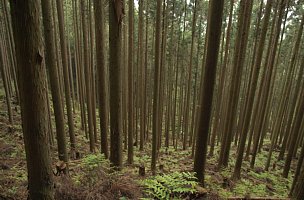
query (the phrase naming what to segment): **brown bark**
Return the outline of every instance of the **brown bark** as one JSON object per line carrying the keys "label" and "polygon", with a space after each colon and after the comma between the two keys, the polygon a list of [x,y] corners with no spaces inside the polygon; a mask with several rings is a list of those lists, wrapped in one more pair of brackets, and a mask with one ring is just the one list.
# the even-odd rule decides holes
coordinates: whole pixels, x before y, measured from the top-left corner
{"label": "brown bark", "polygon": [[9,91],[7,80],[5,72],[5,66],[6,64],[4,58],[4,50],[3,52],[4,47],[2,42],[2,38],[1,37],[0,44],[0,66],[1,78],[2,78],[5,91],[6,102],[8,111],[8,115],[10,124],[13,125],[13,118],[11,106],[11,103]]}
{"label": "brown bark", "polygon": [[221,27],[222,21],[224,0],[217,1],[213,0],[210,3],[210,12],[208,17],[208,21],[209,27],[207,35],[208,41],[206,55],[206,59],[204,64],[205,68],[205,77],[202,82],[201,93],[201,98],[200,103],[201,107],[200,116],[198,123],[196,146],[195,156],[194,163],[194,170],[196,173],[198,180],[204,184],[204,173],[206,161],[207,145],[208,135],[211,119],[212,100],[214,91],[217,61],[221,35]]}
{"label": "brown bark", "polygon": [[120,93],[121,87],[121,51],[122,43],[121,41],[122,37],[122,33],[121,29],[122,25],[122,19],[124,12],[123,7],[123,1],[117,1],[111,0],[109,3],[109,34],[110,58],[109,63],[110,69],[109,73],[110,77],[110,139],[111,143],[110,152],[110,160],[113,165],[119,169],[122,167],[122,153],[121,122],[120,124],[121,116],[121,97]]}
{"label": "brown bark", "polygon": [[55,120],[57,140],[59,159],[66,162],[68,159],[66,147],[66,143],[64,125],[64,114],[62,106],[62,101],[61,97],[58,77],[57,70],[57,65],[55,57],[54,31],[52,14],[51,9],[52,6],[50,0],[42,0],[43,25],[44,27],[45,48],[46,54],[45,58],[46,60],[46,66],[48,67],[49,71],[51,90],[55,116]]}
{"label": "brown bark", "polygon": [[129,39],[128,60],[128,92],[129,90],[128,99],[128,164],[132,164],[133,162],[133,145],[134,125],[134,111],[133,92],[134,88],[133,87],[133,78],[134,74],[133,69],[133,62],[134,54],[133,56],[134,46],[134,22],[133,24],[134,18],[134,2],[135,1],[131,0],[129,2]]}
{"label": "brown bark", "polygon": [[162,31],[161,24],[161,23],[162,1],[163,0],[157,0],[157,6],[156,23],[155,28],[156,26],[155,41],[155,60],[154,83],[153,104],[153,112],[152,141],[152,157],[151,168],[152,174],[154,174],[155,176],[156,170],[157,150],[158,143],[159,127],[159,109],[160,111],[159,104],[159,97],[160,87],[159,83],[160,79],[160,62],[161,44],[160,40],[161,36],[161,29]]}
{"label": "brown bark", "polygon": [[106,71],[107,69],[105,64],[106,54],[105,49],[104,22],[105,24],[103,5],[104,1],[100,0],[94,0],[95,27],[96,43],[96,59],[98,78],[98,85],[99,93],[98,91],[99,105],[99,109],[101,140],[101,151],[108,159],[108,139],[107,141],[108,133],[108,120],[107,116],[108,112],[107,103],[108,99],[107,92]]}
{"label": "brown bark", "polygon": [[190,112],[190,98],[192,82],[192,72],[193,58],[194,45],[196,29],[197,13],[196,11],[198,2],[199,1],[195,0],[194,5],[193,12],[192,31],[191,47],[190,54],[190,61],[188,71],[187,90],[186,96],[186,100],[185,105],[186,105],[185,110],[186,108],[185,114],[184,125],[185,123],[185,128],[183,144],[183,148],[184,150],[187,149],[188,141],[188,137],[190,134],[189,130],[190,128],[190,122],[189,118]]}
{"label": "brown bark", "polygon": [[43,45],[41,28],[40,7],[39,0],[33,0],[15,1],[10,1],[14,36],[17,65],[18,83],[20,95],[22,126],[23,131],[28,173],[28,179],[29,199],[34,199],[50,200],[54,199],[54,186],[51,167],[51,160],[48,139],[48,132],[49,132],[47,111],[46,80],[46,71],[43,65],[44,54],[43,53]]}
{"label": "brown bark", "polygon": [[91,79],[92,79],[90,71],[89,60],[89,54],[88,49],[89,51],[88,40],[88,35],[87,20],[86,7],[85,0],[81,0],[81,13],[82,19],[83,37],[83,41],[84,55],[83,60],[84,58],[84,62],[85,74],[84,72],[85,78],[85,84],[86,96],[88,115],[88,122],[90,146],[90,151],[93,152],[95,151],[95,142],[93,126],[93,118],[92,103],[91,98],[92,96],[91,91]]}
{"label": "brown bark", "polygon": [[76,147],[75,135],[74,130],[74,123],[72,109],[71,95],[70,88],[69,76],[68,67],[67,46],[66,42],[65,31],[63,6],[63,2],[61,0],[57,0],[57,10],[59,26],[61,52],[62,60],[62,64],[64,80],[64,88],[66,101],[67,113],[68,122],[69,128],[69,132],[71,149],[74,150]]}

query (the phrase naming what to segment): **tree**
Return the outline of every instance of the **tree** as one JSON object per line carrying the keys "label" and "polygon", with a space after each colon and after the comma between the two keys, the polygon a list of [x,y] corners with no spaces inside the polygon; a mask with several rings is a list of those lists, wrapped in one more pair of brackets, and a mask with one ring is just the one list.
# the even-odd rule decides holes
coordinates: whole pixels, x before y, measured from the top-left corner
{"label": "tree", "polygon": [[75,149],[75,145],[76,141],[75,142],[74,123],[72,111],[72,107],[71,96],[69,78],[68,66],[67,47],[65,33],[64,27],[65,29],[64,19],[63,6],[63,2],[60,0],[56,0],[59,26],[60,44],[61,50],[63,73],[65,97],[66,97],[66,102],[68,121],[69,129],[70,143],[72,151],[76,150]]}
{"label": "tree", "polygon": [[121,83],[120,75],[121,71],[121,59],[122,41],[121,43],[122,36],[122,32],[121,30],[124,11],[123,8],[123,0],[119,1],[111,0],[109,4],[109,33],[110,59],[109,61],[110,69],[109,73],[110,77],[110,133],[111,139],[110,156],[110,160],[113,165],[119,169],[122,165],[122,151],[121,128],[121,122],[120,124],[121,116],[121,97],[120,93]]}
{"label": "tree", "polygon": [[132,164],[133,162],[133,145],[134,125],[134,108],[133,95],[134,97],[133,90],[133,62],[134,54],[133,56],[134,48],[134,22],[133,24],[134,18],[134,0],[129,0],[129,29],[129,39],[128,60],[128,93],[129,91],[128,98],[128,164]]}
{"label": "tree", "polygon": [[10,124],[13,125],[13,116],[11,106],[10,94],[9,89],[8,82],[5,71],[5,67],[4,52],[4,46],[2,42],[2,38],[1,37],[0,44],[0,73],[2,78],[5,91],[6,100],[8,112],[9,120]]}
{"label": "tree", "polygon": [[28,176],[29,199],[39,199],[50,200],[54,199],[54,186],[51,167],[51,159],[49,153],[48,134],[49,130],[48,126],[46,84],[46,71],[43,65],[44,54],[41,27],[42,25],[40,15],[39,0],[30,0],[18,1],[10,0],[14,36],[17,65],[18,83],[20,95],[20,100],[24,140],[27,164]]}
{"label": "tree", "polygon": [[155,41],[155,60],[154,67],[155,65],[154,74],[154,83],[153,104],[153,112],[152,141],[152,153],[151,170],[154,175],[156,172],[156,165],[157,153],[159,129],[159,100],[160,84],[159,86],[160,76],[160,56],[161,44],[160,40],[161,36],[161,20],[162,4],[162,0],[157,0],[157,6],[156,23],[155,28],[156,26]]}
{"label": "tree", "polygon": [[186,103],[186,109],[184,123],[186,123],[185,128],[183,144],[183,147],[184,151],[187,147],[188,143],[188,137],[190,134],[189,129],[190,131],[190,122],[189,118],[190,112],[190,97],[192,82],[192,72],[193,58],[194,45],[196,30],[197,12],[197,4],[198,4],[197,0],[195,0],[194,5],[193,12],[192,31],[191,47],[190,54],[190,61],[188,71],[187,90],[186,96],[186,100],[185,105]]}
{"label": "tree", "polygon": [[89,51],[88,40],[88,32],[87,28],[86,11],[86,2],[85,0],[81,0],[81,14],[82,18],[83,38],[84,57],[85,77],[85,82],[86,98],[87,102],[88,118],[89,137],[90,141],[90,151],[93,152],[95,151],[95,140],[93,131],[93,116],[92,105],[91,96],[92,98],[91,91],[91,78],[90,73],[89,58],[89,54],[88,49]]}
{"label": "tree", "polygon": [[57,70],[57,65],[55,57],[54,33],[53,24],[53,20],[51,6],[51,2],[48,0],[42,0],[42,7],[43,21],[44,31],[45,47],[46,55],[45,57],[46,61],[46,65],[49,69],[49,72],[51,88],[55,117],[56,132],[57,138],[58,151],[59,159],[67,162],[68,160],[66,145],[64,126],[64,114],[61,102],[62,102],[59,85]]}
{"label": "tree", "polygon": [[142,84],[139,84],[140,92],[140,112],[141,110],[140,117],[140,150],[143,150],[144,143],[145,123],[145,113],[146,115],[145,108],[145,82],[144,77],[145,71],[145,67],[143,64],[144,57],[143,38],[143,31],[144,27],[143,22],[144,22],[143,13],[143,5],[144,1],[143,0],[139,0],[139,14],[138,33],[138,61],[139,72],[140,77],[139,82]]}
{"label": "tree", "polygon": [[248,36],[252,6],[252,2],[246,3],[245,1],[241,0],[240,5],[240,13],[238,19],[238,28],[236,37],[236,41],[234,54],[233,59],[232,79],[231,85],[229,91],[229,95],[227,105],[226,121],[224,125],[223,133],[227,133],[222,139],[222,143],[218,165],[219,170],[224,164],[224,166],[228,166],[229,155],[231,143],[233,136],[233,126],[235,125],[236,119],[237,107],[239,100],[238,98],[240,93],[242,72],[243,67],[245,59]]}
{"label": "tree", "polygon": [[239,147],[240,151],[239,152],[238,158],[239,162],[236,166],[236,170],[240,172],[240,167],[242,164],[243,154],[245,146],[246,140],[249,130],[249,126],[252,108],[253,108],[254,100],[254,96],[256,89],[259,75],[262,58],[264,47],[267,31],[270,15],[272,4],[272,0],[268,0],[266,6],[265,14],[261,32],[261,38],[260,38],[257,50],[257,55],[254,67],[250,79],[249,83],[250,81],[249,87],[247,91],[247,96],[245,104],[245,110],[246,110],[242,125],[243,125],[241,132],[241,141]]}
{"label": "tree", "polygon": [[[286,158],[283,173],[283,177],[287,178],[288,176],[289,171],[294,151],[296,145],[296,141],[298,137],[299,133],[298,131],[300,128],[302,120],[303,114],[301,111],[303,110],[303,107],[301,107],[301,101],[304,101],[301,97],[301,96],[297,98],[297,93],[294,99],[293,103],[294,109],[291,110],[294,111],[291,115],[293,116],[295,112],[294,126],[290,129],[292,130],[287,130],[290,136],[290,143],[288,151],[288,154]],[[299,48],[301,39],[303,33],[304,19],[304,15],[303,15],[300,26],[297,36],[296,42],[293,50],[294,50],[291,61],[290,66],[291,68],[295,68],[296,56],[298,53]],[[302,77],[301,76],[296,86],[296,92],[298,92],[300,87],[300,83],[302,79]],[[301,66],[299,74],[302,76],[303,72],[303,66]],[[299,103],[296,102],[298,101]]]}
{"label": "tree", "polygon": [[98,76],[98,85],[99,93],[98,91],[99,103],[99,113],[100,121],[101,143],[101,151],[108,159],[108,144],[107,140],[108,134],[108,108],[106,103],[108,99],[107,92],[107,83],[105,59],[106,58],[105,53],[105,49],[104,22],[105,22],[104,18],[104,14],[103,5],[104,1],[100,0],[94,0],[95,21],[96,49],[96,56]]}
{"label": "tree", "polygon": [[200,106],[201,104],[200,116],[198,122],[198,126],[197,135],[195,156],[194,163],[194,171],[196,172],[198,180],[204,184],[204,172],[206,161],[207,146],[208,136],[211,119],[211,112],[215,81],[216,70],[221,34],[221,29],[223,12],[224,2],[223,0],[216,1],[212,0],[210,3],[210,12],[208,18],[208,25],[209,27],[207,35],[207,44],[206,59],[204,64],[205,74],[201,87],[201,95]]}
{"label": "tree", "polygon": [[[213,130],[213,133],[211,139],[211,145],[209,153],[210,156],[213,156],[214,150],[216,133],[220,130],[219,126],[220,122],[220,120],[223,121],[221,114],[225,112],[221,111],[224,110],[225,101],[219,101],[221,100],[224,93],[225,93],[225,89],[224,85],[226,78],[226,73],[228,66],[229,48],[230,46],[231,36],[232,22],[234,2],[235,1],[231,0],[230,3],[229,17],[227,29],[226,34],[226,41],[224,53],[224,60],[222,66],[221,75],[218,88],[221,90],[218,95],[218,99],[217,104],[218,102],[217,108],[220,110],[216,112],[215,123]],[[218,135],[220,134],[219,132]]]}

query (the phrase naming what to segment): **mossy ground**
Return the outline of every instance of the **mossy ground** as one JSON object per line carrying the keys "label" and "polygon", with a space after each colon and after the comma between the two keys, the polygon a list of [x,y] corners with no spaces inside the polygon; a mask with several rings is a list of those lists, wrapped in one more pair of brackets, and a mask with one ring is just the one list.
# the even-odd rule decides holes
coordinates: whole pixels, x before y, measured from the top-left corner
{"label": "mossy ground", "polygon": [[[288,195],[295,168],[295,160],[292,165],[291,172],[288,179],[282,178],[281,174],[284,161],[277,162],[276,167],[267,172],[263,170],[267,157],[267,153],[266,149],[262,149],[261,153],[257,156],[255,168],[251,169],[248,161],[243,161],[242,172],[242,180],[234,182],[230,179],[235,161],[236,147],[232,146],[228,169],[224,169],[220,172],[216,171],[218,152],[218,148],[215,149],[215,154],[212,158],[208,158],[206,169],[206,188],[212,199],[225,199],[229,197],[269,197],[286,198]],[[14,125],[10,126],[7,119],[7,114],[4,93],[0,90],[0,184],[0,198],[9,199],[24,199],[27,195],[27,179],[26,164],[19,107],[13,103],[14,117]],[[128,184],[116,185],[117,189],[117,195],[111,196],[116,199],[137,199],[143,195],[137,180],[141,180],[152,175],[150,169],[151,155],[151,144],[147,142],[143,151],[139,151],[134,145],[134,165],[126,165],[126,151],[124,148],[124,169],[117,175],[106,175],[107,179],[120,180],[127,179],[123,181],[117,181],[123,183],[128,182]],[[74,190],[82,188],[90,188],[94,186],[87,183],[103,185],[98,178],[100,174],[98,163],[101,162],[100,157],[95,157],[89,154],[89,143],[80,127],[80,114],[77,110],[74,115],[77,144],[77,151],[81,152],[82,158],[78,160],[71,160],[70,167],[70,178],[68,183],[75,185]],[[191,156],[191,148],[185,149],[169,147],[160,149],[158,161],[158,166],[162,165],[161,169],[158,168],[158,173],[168,173],[178,171],[191,171],[193,166],[193,160]],[[56,144],[52,148],[52,155],[54,170],[57,159],[56,148]],[[142,177],[138,175],[139,166],[145,166],[146,172],[146,176]],[[93,165],[98,169],[93,176],[89,165]],[[86,180],[89,176],[96,177],[85,183],[80,180]],[[122,193],[124,187],[130,189],[129,193]],[[62,183],[61,178],[55,177],[58,184]],[[278,152],[274,151],[273,159],[277,158]],[[267,146],[270,141],[266,141],[264,145]],[[94,190],[96,192],[103,192],[100,190]],[[109,182],[112,185],[115,181]],[[54,128],[54,118],[52,118]],[[105,166],[101,166],[103,170]]]}

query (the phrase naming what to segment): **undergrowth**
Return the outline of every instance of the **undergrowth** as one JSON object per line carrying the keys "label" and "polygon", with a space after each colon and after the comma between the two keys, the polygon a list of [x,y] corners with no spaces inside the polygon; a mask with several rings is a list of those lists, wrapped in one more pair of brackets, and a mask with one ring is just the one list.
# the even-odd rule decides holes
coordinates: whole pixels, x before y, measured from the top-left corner
{"label": "undergrowth", "polygon": [[198,192],[197,189],[198,183],[194,173],[186,172],[174,172],[172,173],[154,176],[151,177],[138,182],[143,186],[144,186],[145,190],[144,190],[147,197],[148,198],[141,198],[144,199],[151,199],[149,198],[162,200],[163,199],[185,199],[188,195],[188,197],[194,195]]}

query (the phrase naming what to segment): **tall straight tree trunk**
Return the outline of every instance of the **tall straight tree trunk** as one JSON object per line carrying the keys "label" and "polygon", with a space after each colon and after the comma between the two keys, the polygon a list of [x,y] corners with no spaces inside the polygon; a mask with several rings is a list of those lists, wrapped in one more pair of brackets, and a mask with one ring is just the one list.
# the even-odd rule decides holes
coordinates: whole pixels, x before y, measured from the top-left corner
{"label": "tall straight tree trunk", "polygon": [[158,150],[161,148],[162,142],[163,119],[164,104],[165,98],[165,88],[164,90],[166,78],[165,74],[166,62],[166,53],[165,53],[167,42],[167,10],[168,12],[167,5],[167,1],[163,0],[162,22],[161,42],[160,69],[160,85],[159,90],[160,88],[159,95],[159,118],[158,145]]}
{"label": "tall straight tree trunk", "polygon": [[[128,25],[126,24],[124,24],[123,29],[123,54],[124,62],[126,65],[123,70],[123,78],[122,80],[124,85],[123,103],[124,101],[123,108],[123,113],[124,131],[124,149],[126,150],[128,146],[128,123],[128,107],[129,109],[128,102],[129,93],[128,86],[128,64],[127,66],[128,60]],[[124,10],[126,7],[126,3],[124,3]],[[125,17],[128,18],[127,14]]]}
{"label": "tall straight tree trunk", "polygon": [[109,99],[107,93],[107,70],[105,62],[106,56],[105,48],[104,23],[105,23],[103,6],[104,0],[94,0],[95,27],[96,43],[96,55],[98,78],[98,87],[99,109],[101,140],[101,151],[107,159],[109,155],[108,152],[108,119],[108,108],[106,103]]}
{"label": "tall straight tree trunk", "polygon": [[9,121],[10,124],[13,125],[13,118],[11,106],[11,103],[9,91],[7,80],[5,72],[5,66],[6,64],[4,58],[4,46],[2,42],[2,38],[0,38],[0,73],[2,78],[5,91],[6,102],[8,111]]}
{"label": "tall straight tree trunk", "polygon": [[190,127],[190,122],[189,118],[190,112],[190,98],[192,82],[192,73],[193,57],[192,59],[194,49],[194,45],[196,30],[197,13],[196,11],[198,2],[199,1],[195,0],[194,5],[193,12],[192,31],[191,47],[190,54],[190,61],[188,70],[188,74],[186,99],[185,106],[186,104],[185,110],[186,108],[185,114],[184,125],[185,123],[185,128],[183,144],[183,148],[184,150],[187,149],[188,136],[190,135],[189,131]]}
{"label": "tall straight tree trunk", "polygon": [[[271,46],[269,59],[267,61],[267,67],[271,68],[267,70],[270,72],[270,73],[266,74],[265,79],[268,83],[269,81],[270,83],[271,72],[274,71],[273,66],[277,50],[277,46],[280,34],[282,20],[284,13],[284,12],[286,5],[286,0],[281,0],[279,6],[278,15],[279,13],[278,18],[276,22],[275,33],[273,40],[273,45]],[[272,142],[276,139],[273,138],[267,160],[267,161],[265,165],[265,170],[268,170],[270,163],[272,151],[276,143]],[[280,107],[278,108],[281,109],[284,106]],[[263,85],[267,85],[265,84],[263,83]],[[280,110],[278,111],[280,114]],[[276,130],[276,129],[277,128],[273,129]],[[273,133],[276,134],[276,132]]]}
{"label": "tall straight tree trunk", "polygon": [[212,104],[214,89],[218,56],[221,34],[221,29],[223,12],[224,2],[223,0],[217,0],[219,1],[211,0],[210,3],[210,9],[208,19],[208,25],[209,27],[207,35],[207,44],[206,59],[204,64],[205,70],[205,75],[201,87],[201,93],[200,106],[201,104],[200,116],[198,122],[198,126],[197,135],[195,156],[194,163],[194,170],[196,173],[198,180],[204,185],[204,173],[206,161],[208,134],[211,122],[211,118]]}
{"label": "tall straight tree trunk", "polygon": [[129,0],[129,39],[128,60],[128,93],[129,91],[128,98],[128,164],[132,164],[133,162],[133,145],[134,125],[134,108],[133,95],[134,97],[133,90],[133,75],[134,77],[133,68],[133,62],[134,54],[133,56],[134,46],[134,0]]}
{"label": "tall straight tree trunk", "polygon": [[111,144],[110,151],[110,160],[113,165],[119,169],[122,167],[122,153],[121,122],[120,124],[122,110],[121,105],[121,97],[120,93],[121,87],[121,64],[122,36],[122,31],[121,31],[123,15],[124,14],[123,5],[123,0],[120,1],[110,0],[109,5],[109,37],[110,57],[109,64],[110,68],[109,72],[110,78],[110,137]]}
{"label": "tall straight tree trunk", "polygon": [[83,37],[83,41],[84,55],[83,60],[84,58],[84,62],[85,74],[84,72],[85,78],[86,100],[87,100],[88,120],[89,133],[90,147],[90,151],[93,152],[95,151],[95,142],[93,124],[93,115],[92,106],[91,95],[92,97],[91,90],[91,81],[92,77],[90,75],[89,54],[88,49],[89,51],[88,40],[88,33],[87,22],[86,17],[87,19],[86,8],[86,4],[85,0],[81,0],[81,13],[82,19]]}
{"label": "tall straight tree trunk", "polygon": [[72,151],[75,150],[75,142],[74,123],[72,109],[71,95],[70,88],[69,76],[68,67],[67,46],[65,34],[64,16],[63,7],[63,3],[61,0],[57,0],[57,10],[59,26],[60,40],[61,51],[64,82],[64,88],[66,101],[67,113],[69,129],[70,143]]}
{"label": "tall straight tree trunk", "polygon": [[41,28],[40,7],[40,2],[37,0],[30,0],[18,1],[10,0],[12,18],[15,47],[17,62],[17,73],[20,98],[22,125],[27,163],[29,199],[33,199],[54,200],[54,184],[52,175],[50,151],[48,141],[48,132],[50,131],[48,126],[46,86],[46,71],[43,65],[44,54]]}
{"label": "tall straight tree trunk", "polygon": [[138,80],[140,89],[140,94],[137,96],[140,96],[140,112],[141,110],[140,119],[140,150],[143,150],[144,144],[145,123],[145,96],[145,79],[144,81],[145,67],[143,64],[144,59],[144,46],[143,42],[144,32],[143,34],[144,27],[143,6],[144,1],[143,0],[139,0],[139,14],[138,33],[138,64],[140,76],[140,79]]}
{"label": "tall straight tree trunk", "polygon": [[171,31],[170,36],[171,40],[170,45],[170,54],[168,63],[169,67],[168,78],[167,84],[168,83],[167,89],[168,89],[168,96],[167,111],[166,116],[165,139],[165,145],[168,149],[170,140],[170,134],[169,132],[171,123],[172,113],[172,109],[174,104],[172,95],[174,82],[173,81],[174,71],[173,66],[174,68],[174,59],[173,59],[175,55],[174,49],[175,45],[174,36],[174,31],[175,29],[174,24],[175,4],[175,2],[172,2],[172,8],[171,27]]}
{"label": "tall straight tree trunk", "polygon": [[[293,153],[295,146],[295,145],[299,132],[297,132],[300,128],[300,127],[302,120],[303,113],[301,112],[304,108],[301,107],[301,101],[304,101],[303,97],[299,96],[298,103],[295,101],[297,94],[296,94],[293,101],[291,106],[296,105],[297,105],[296,108],[291,109],[295,112],[290,113],[292,114],[290,115],[295,115],[295,120],[294,125],[291,130],[286,130],[289,134],[291,139],[291,143],[288,150],[288,154],[286,158],[283,173],[283,177],[287,178],[288,176],[289,171],[291,163]],[[296,58],[300,45],[301,37],[303,33],[304,17],[304,15],[303,15],[299,30],[297,36],[296,44],[295,45],[290,65],[291,68],[295,68]],[[303,66],[299,66],[301,67],[299,74],[302,76],[303,72]],[[296,92],[299,92],[297,91],[300,87],[299,83],[297,83],[296,88]],[[298,78],[300,83],[301,79],[303,81],[301,77]]]}
{"label": "tall straight tree trunk", "polygon": [[5,26],[7,30],[6,32],[7,34],[7,47],[9,52],[11,63],[10,61],[12,68],[11,66],[13,77],[14,85],[16,94],[17,102],[19,102],[19,92],[16,74],[16,55],[14,47],[15,47],[12,30],[11,16],[10,18],[9,14],[7,0],[4,0],[3,2],[2,0],[2,4],[4,12],[4,20]]}
{"label": "tall straight tree trunk", "polygon": [[159,86],[160,78],[160,63],[161,43],[160,41],[162,28],[161,25],[161,20],[162,4],[162,0],[157,0],[157,6],[156,23],[155,25],[156,29],[155,40],[155,56],[154,83],[153,104],[153,112],[152,141],[152,155],[151,170],[153,175],[155,175],[156,171],[157,149],[158,144],[159,126],[160,126],[159,121],[159,100],[160,84]]}
{"label": "tall straight tree trunk", "polygon": [[52,96],[55,116],[55,120],[57,140],[58,149],[59,155],[59,159],[62,160],[67,161],[68,157],[67,155],[65,134],[64,125],[64,112],[62,106],[62,101],[61,96],[58,76],[57,71],[57,67],[55,49],[54,31],[53,22],[52,11],[51,7],[52,7],[51,1],[47,0],[42,0],[41,5],[42,5],[43,21],[45,41],[46,53],[46,66],[48,67],[49,71],[50,80]]}
{"label": "tall straight tree trunk", "polygon": [[[244,65],[248,38],[248,33],[250,26],[250,21],[253,3],[252,5],[252,2],[245,5],[244,16],[244,17],[241,22],[242,24],[241,32],[242,40],[240,47],[238,60],[236,65],[240,66]],[[233,178],[235,179],[239,179],[240,177],[240,170],[243,159],[243,155],[245,147],[245,143],[247,138],[247,131],[246,133],[242,132],[244,133],[240,133],[240,143],[238,147],[238,152],[237,156],[236,165],[234,169]]]}
{"label": "tall straight tree trunk", "polygon": [[[177,107],[178,91],[178,87],[179,69],[179,53],[180,45],[181,33],[178,34],[178,39],[176,51],[176,64],[175,69],[176,67],[175,78],[174,96],[173,110],[172,125],[172,135],[173,147],[174,145],[177,149],[176,131],[176,123]],[[178,27],[181,23],[182,15],[180,15],[178,22]]]}
{"label": "tall straight tree trunk", "polygon": [[232,0],[230,1],[230,5],[229,18],[228,23],[226,37],[226,41],[224,53],[224,60],[222,66],[222,75],[221,80],[219,84],[219,90],[218,105],[219,110],[216,114],[215,121],[216,119],[215,123],[213,132],[214,132],[211,139],[211,145],[209,155],[213,157],[215,142],[212,141],[215,141],[216,133],[217,132],[221,129],[218,127],[220,123],[219,119],[223,120],[223,116],[220,116],[220,112],[221,113],[223,114],[222,109],[223,111],[225,101],[222,101],[222,97],[225,92],[225,85],[226,75],[227,77],[226,70],[228,73],[228,64],[229,50],[231,37],[232,21],[233,13],[233,9],[234,1]]}
{"label": "tall straight tree trunk", "polygon": [[[254,43],[252,59],[251,58],[250,66],[252,66],[252,69],[255,64],[256,55],[257,51],[257,48],[260,37],[260,25],[262,17],[261,18],[264,5],[264,3],[265,2],[261,1],[259,10],[258,15],[256,21],[257,24],[255,28],[254,39],[253,38]],[[253,135],[253,131],[250,131],[250,126],[249,128],[250,134],[247,135],[249,135],[248,139],[248,143],[246,151],[245,159],[249,161],[249,157],[250,151]],[[245,99],[244,106],[242,106],[242,111],[240,117],[240,119],[243,119],[246,112],[246,100]],[[237,134],[240,134],[241,129],[244,122],[244,120],[242,120],[242,122],[238,124],[238,130]],[[257,100],[254,100],[253,103],[254,109],[257,104]],[[251,78],[254,71],[255,70],[251,70],[249,77]],[[236,146],[236,141],[237,137],[235,137],[235,144]],[[249,84],[248,83],[247,90],[248,91]],[[246,97],[246,92],[244,94]],[[255,98],[258,99],[260,98]]]}
{"label": "tall straight tree trunk", "polygon": [[[226,121],[224,125],[222,133],[226,133],[222,138],[222,142],[219,160],[218,163],[218,170],[223,166],[228,166],[228,160],[230,151],[231,143],[233,136],[233,130],[236,120],[237,107],[239,100],[238,98],[240,93],[242,68],[243,68],[243,64],[240,64],[239,60],[240,61],[244,62],[244,58],[246,51],[246,46],[247,42],[248,32],[248,28],[246,31],[246,20],[244,20],[246,14],[250,14],[245,12],[249,10],[247,10],[246,3],[244,0],[241,0],[240,4],[240,8],[238,20],[238,28],[237,32],[235,48],[233,60],[233,65],[231,83],[229,90],[229,93],[227,101],[227,110],[225,118]],[[245,49],[241,49],[242,45]]]}
{"label": "tall straight tree trunk", "polygon": [[[245,113],[243,121],[240,134],[241,134],[241,142],[239,148],[240,149],[245,149],[245,145],[249,129],[251,115],[254,102],[254,95],[256,91],[258,79],[260,71],[260,69],[264,47],[270,15],[272,4],[272,0],[268,0],[266,5],[266,9],[263,24],[262,26],[261,37],[259,41],[257,52],[257,55],[254,67],[252,72],[252,76],[249,78],[250,82],[249,87],[246,93],[247,93],[247,97],[245,103]],[[242,162],[243,155],[238,155],[238,156],[241,161],[240,160],[240,164],[241,166]],[[244,150],[240,150],[239,154],[243,153]]]}
{"label": "tall straight tree trunk", "polygon": [[93,54],[94,49],[94,45],[95,35],[93,30],[94,22],[95,24],[94,18],[92,12],[92,0],[90,0],[88,3],[88,7],[89,13],[88,17],[89,23],[90,47],[90,67],[91,85],[90,83],[91,91],[91,100],[92,118],[93,128],[94,138],[94,142],[97,143],[98,141],[97,131],[96,116],[96,75],[94,61],[94,52]]}

